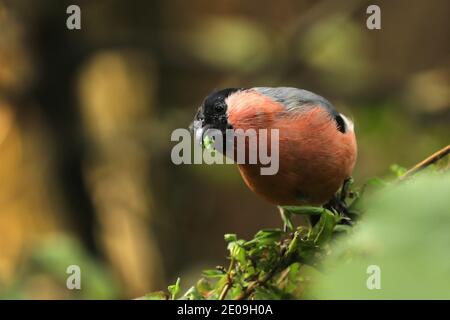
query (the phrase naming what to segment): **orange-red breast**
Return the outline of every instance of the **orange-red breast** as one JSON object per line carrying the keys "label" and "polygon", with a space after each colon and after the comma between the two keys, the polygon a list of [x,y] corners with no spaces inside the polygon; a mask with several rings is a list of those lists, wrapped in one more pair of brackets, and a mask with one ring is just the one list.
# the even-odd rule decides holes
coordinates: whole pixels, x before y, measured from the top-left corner
{"label": "orange-red breast", "polygon": [[262,175],[260,170],[261,164],[238,164],[241,175],[249,188],[269,201],[278,205],[321,205],[330,200],[343,183],[351,174],[356,161],[357,149],[353,123],[343,115],[337,112],[331,103],[323,97],[305,90],[287,87],[271,88],[267,86],[248,89],[230,88],[211,93],[204,101],[195,116],[193,128],[198,140],[202,140],[205,129],[217,129],[223,132],[228,129],[279,129],[279,171],[273,175]]}

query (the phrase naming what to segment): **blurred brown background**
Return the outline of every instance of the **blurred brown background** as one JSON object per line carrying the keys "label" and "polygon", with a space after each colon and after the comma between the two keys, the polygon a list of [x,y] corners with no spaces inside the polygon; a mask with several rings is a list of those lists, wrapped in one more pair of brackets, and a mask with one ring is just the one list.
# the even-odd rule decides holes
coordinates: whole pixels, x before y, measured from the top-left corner
{"label": "blurred brown background", "polygon": [[[358,185],[369,177],[386,174],[392,163],[410,166],[446,144],[450,135],[450,40],[449,2],[445,0],[425,1],[288,0],[272,1],[211,0],[127,1],[112,0],[60,1],[0,1],[0,298],[133,298],[153,290],[163,289],[179,275],[186,287],[199,277],[201,268],[223,263],[226,254],[222,234],[232,232],[247,238],[261,228],[279,226],[281,222],[275,208],[247,190],[234,166],[174,166],[170,160],[170,133],[176,128],[187,127],[203,98],[216,87],[295,86],[316,92],[326,97],[355,121],[359,147],[359,158],[354,176]],[[66,267],[72,264],[80,265],[82,273],[82,291],[66,289]],[[366,28],[366,9],[369,4],[380,4],[382,29],[371,31]],[[68,30],[66,9],[72,3],[81,7],[81,30]]]}

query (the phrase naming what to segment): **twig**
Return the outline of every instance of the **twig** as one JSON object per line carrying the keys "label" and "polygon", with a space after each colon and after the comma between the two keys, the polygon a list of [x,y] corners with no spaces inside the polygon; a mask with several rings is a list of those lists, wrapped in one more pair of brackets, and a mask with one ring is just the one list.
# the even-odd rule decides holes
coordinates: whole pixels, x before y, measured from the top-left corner
{"label": "twig", "polygon": [[289,268],[286,268],[280,276],[278,280],[277,281],[277,285],[281,285],[284,280],[288,277],[289,273]]}
{"label": "twig", "polygon": [[265,274],[262,278],[255,281],[250,284],[235,300],[244,300],[251,296],[254,292],[256,288],[260,286],[264,286],[267,282],[271,280],[276,273],[280,270],[284,269],[285,267],[290,265],[295,255],[298,246],[299,236],[300,236],[297,230],[293,235],[293,237],[289,244],[287,248],[286,247],[282,250],[280,259],[275,267],[269,272]]}
{"label": "twig", "polygon": [[264,286],[275,274],[278,271],[279,267],[277,267],[273,269],[268,273],[260,280],[257,280],[253,282],[247,287],[245,291],[240,294],[236,299],[237,300],[244,300],[248,298],[254,291],[258,286]]}
{"label": "twig", "polygon": [[450,153],[450,145],[447,145],[447,146],[441,149],[425,159],[410,169],[399,178],[399,180],[403,180],[413,175],[441,159],[446,156]]}
{"label": "twig", "polygon": [[219,297],[219,300],[224,300],[228,292],[232,286],[232,279],[231,272],[234,267],[235,260],[233,258],[230,263],[229,268],[227,272],[227,281],[224,286]]}

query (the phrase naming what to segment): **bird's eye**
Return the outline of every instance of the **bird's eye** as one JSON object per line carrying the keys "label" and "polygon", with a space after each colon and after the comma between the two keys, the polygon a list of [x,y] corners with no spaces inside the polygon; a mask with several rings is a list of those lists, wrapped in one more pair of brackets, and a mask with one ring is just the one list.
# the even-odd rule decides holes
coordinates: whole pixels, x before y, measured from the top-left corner
{"label": "bird's eye", "polygon": [[224,105],[219,103],[220,104],[216,104],[214,107],[215,112],[220,113],[222,113],[225,109]]}

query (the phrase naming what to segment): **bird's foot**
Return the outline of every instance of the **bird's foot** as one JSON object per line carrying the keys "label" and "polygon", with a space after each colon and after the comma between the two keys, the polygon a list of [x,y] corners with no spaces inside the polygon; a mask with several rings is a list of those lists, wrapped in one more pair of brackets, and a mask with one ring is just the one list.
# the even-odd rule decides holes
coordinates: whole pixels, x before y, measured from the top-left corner
{"label": "bird's foot", "polygon": [[351,225],[353,224],[352,219],[353,213],[349,209],[346,202],[347,197],[351,194],[350,189],[351,184],[353,183],[353,179],[350,177],[345,179],[340,191],[336,194],[326,203],[323,207],[327,209],[338,213],[342,216],[342,220],[341,220],[343,224]]}

